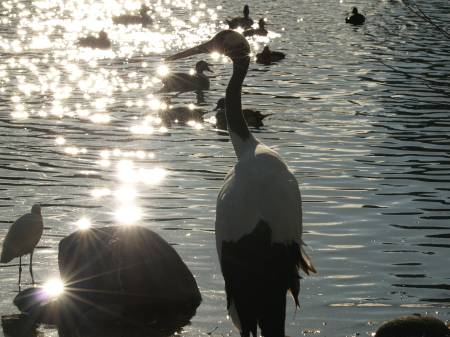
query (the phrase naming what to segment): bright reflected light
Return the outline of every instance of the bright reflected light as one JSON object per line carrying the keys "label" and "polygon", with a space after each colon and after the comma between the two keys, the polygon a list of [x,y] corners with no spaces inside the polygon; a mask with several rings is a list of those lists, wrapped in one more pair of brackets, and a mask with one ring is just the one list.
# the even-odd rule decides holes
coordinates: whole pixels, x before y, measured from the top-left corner
{"label": "bright reflected light", "polygon": [[111,118],[111,116],[107,114],[103,113],[97,113],[90,116],[90,120],[95,123],[101,124],[105,124],[110,122]]}
{"label": "bright reflected light", "polygon": [[90,220],[86,218],[80,218],[76,223],[77,226],[79,230],[86,230],[90,228],[91,228],[92,224]]}
{"label": "bright reflected light", "polygon": [[220,58],[221,54],[217,52],[212,52],[210,55],[212,59],[216,61]]}
{"label": "bright reflected light", "polygon": [[137,196],[137,190],[130,186],[123,186],[115,191],[114,194],[115,198],[121,200],[128,201],[128,202],[136,198]]}
{"label": "bright reflected light", "polygon": [[170,72],[170,69],[165,65],[160,65],[157,69],[157,74],[162,77],[163,77],[167,76]]}
{"label": "bright reflected light", "polygon": [[162,168],[155,168],[153,169],[140,169],[139,172],[139,179],[143,182],[147,184],[158,184],[167,176],[168,172],[168,171]]}
{"label": "bright reflected light", "polygon": [[16,112],[12,112],[11,115],[14,119],[26,119],[30,116],[29,115],[27,112],[23,111],[14,111]]}
{"label": "bright reflected light", "polygon": [[91,191],[91,195],[96,198],[99,198],[110,195],[111,193],[111,191],[107,188],[98,188]]}
{"label": "bright reflected light", "polygon": [[141,219],[142,218],[142,214],[141,210],[137,207],[133,205],[126,205],[116,210],[115,215],[116,220],[121,224],[126,225],[131,225],[135,223]]}
{"label": "bright reflected light", "polygon": [[148,104],[149,107],[154,110],[158,110],[161,106],[161,101],[160,101],[157,99],[153,99],[149,101]]}
{"label": "bright reflected light", "polygon": [[56,298],[62,294],[63,294],[64,290],[64,286],[63,282],[59,279],[51,279],[44,284],[43,287],[44,292],[51,298]]}
{"label": "bright reflected light", "polygon": [[66,141],[63,137],[59,136],[55,139],[56,144],[60,145],[64,145],[66,142]]}

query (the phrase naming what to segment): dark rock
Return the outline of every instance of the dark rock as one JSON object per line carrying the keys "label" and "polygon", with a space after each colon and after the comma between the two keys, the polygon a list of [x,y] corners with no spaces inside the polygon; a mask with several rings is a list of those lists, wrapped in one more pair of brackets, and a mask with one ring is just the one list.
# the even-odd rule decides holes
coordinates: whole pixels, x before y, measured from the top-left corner
{"label": "dark rock", "polygon": [[66,291],[78,309],[85,313],[89,310],[94,309],[96,315],[112,312],[112,316],[119,316],[123,314],[135,318],[142,316],[147,318],[158,319],[175,315],[182,312],[189,312],[194,313],[201,301],[201,296],[193,276],[174,249],[163,239],[157,234],[146,228],[137,226],[129,227],[112,227],[96,228],[85,231],[77,231],[60,241],[58,260],[61,277],[66,285]]}
{"label": "dark rock", "polygon": [[375,337],[450,337],[450,330],[442,321],[437,318],[428,316],[404,316],[389,321],[380,326],[376,333]]}

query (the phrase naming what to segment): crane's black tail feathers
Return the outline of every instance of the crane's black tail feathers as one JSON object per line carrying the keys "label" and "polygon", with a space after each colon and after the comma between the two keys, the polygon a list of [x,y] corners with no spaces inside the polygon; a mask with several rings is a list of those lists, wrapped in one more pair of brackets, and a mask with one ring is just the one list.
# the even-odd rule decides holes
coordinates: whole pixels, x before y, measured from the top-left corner
{"label": "crane's black tail feathers", "polygon": [[222,242],[221,266],[225,281],[228,310],[232,304],[236,310],[238,321],[234,323],[239,326],[242,337],[257,336],[257,326],[261,327],[261,332],[264,337],[284,337],[285,327],[286,294],[289,289],[297,306],[299,306],[300,277],[299,269],[303,270],[308,274],[316,271],[307,255],[303,250],[300,243],[295,242],[287,243],[272,243],[271,238],[271,228],[266,222],[260,221],[252,232],[243,236],[238,241],[226,241]]}

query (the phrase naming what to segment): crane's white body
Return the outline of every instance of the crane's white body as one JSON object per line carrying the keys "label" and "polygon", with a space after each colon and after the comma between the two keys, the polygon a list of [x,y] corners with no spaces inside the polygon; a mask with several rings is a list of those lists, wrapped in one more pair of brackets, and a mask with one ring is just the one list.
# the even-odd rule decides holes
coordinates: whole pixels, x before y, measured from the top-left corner
{"label": "crane's white body", "polygon": [[237,241],[243,236],[252,232],[260,220],[266,222],[272,230],[272,242],[283,243],[297,242],[301,246],[302,223],[301,195],[296,178],[275,151],[256,141],[255,146],[246,151],[227,175],[218,196],[216,212],[216,239],[219,258],[221,258],[221,249],[223,241]]}

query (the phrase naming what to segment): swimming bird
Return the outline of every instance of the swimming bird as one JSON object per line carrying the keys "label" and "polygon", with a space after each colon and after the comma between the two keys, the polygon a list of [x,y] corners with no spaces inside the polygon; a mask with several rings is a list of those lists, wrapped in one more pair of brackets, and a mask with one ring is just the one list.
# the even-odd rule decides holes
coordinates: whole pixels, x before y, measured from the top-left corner
{"label": "swimming bird", "polygon": [[355,25],[360,25],[364,24],[365,20],[365,16],[359,13],[357,8],[353,6],[352,15],[346,18],[346,23],[349,23]]}
{"label": "swimming bird", "polygon": [[34,204],[32,207],[31,212],[24,215],[15,221],[9,229],[3,243],[3,248],[0,260],[1,263],[7,263],[19,256],[19,279],[18,283],[20,286],[22,267],[21,259],[23,255],[30,254],[30,263],[29,268],[33,285],[34,283],[34,279],[32,267],[33,252],[42,235],[43,229],[43,221],[41,213],[41,208],[39,204]]}
{"label": "swimming bird", "polygon": [[145,26],[152,23],[152,20],[148,13],[150,9],[149,7],[144,4],[143,3],[139,11],[139,15],[135,15],[125,14],[113,17],[112,20],[114,24],[131,25],[138,24],[142,24],[140,25]]}
{"label": "swimming bird", "polygon": [[279,61],[285,58],[285,54],[281,52],[275,51],[270,51],[269,46],[265,46],[262,52],[257,54],[256,57],[256,62],[259,63],[267,65],[271,64],[271,63]]}
{"label": "swimming bird", "polygon": [[268,32],[265,28],[266,23],[264,19],[260,19],[258,22],[258,28],[254,29],[253,28],[251,29],[245,30],[243,33],[243,35],[247,37],[256,35],[263,36],[267,36]]}
{"label": "swimming bird", "polygon": [[[241,109],[245,120],[248,126],[250,126],[258,128],[264,126],[263,119],[273,114],[263,114],[259,111],[251,109]],[[216,120],[216,128],[223,130],[227,130],[227,125],[225,115],[225,98],[220,98],[217,103],[217,107],[213,110],[217,111],[216,116],[215,114]]]}
{"label": "swimming bird", "polygon": [[237,157],[237,164],[228,172],[217,199],[215,229],[217,250],[225,284],[228,312],[243,337],[256,336],[258,324],[264,337],[285,337],[286,293],[290,290],[297,306],[300,286],[299,268],[307,273],[316,271],[305,251],[302,236],[302,212],[300,191],[296,178],[278,154],[255,138],[249,130],[242,113],[241,97],[242,85],[249,67],[250,59],[250,45],[243,35],[230,29],[217,33],[210,41],[171,56],[166,60],[174,60],[201,53],[219,52],[231,58],[233,65],[233,73],[226,89],[225,110],[230,139]]}
{"label": "swimming bird", "polygon": [[202,72],[206,71],[213,72],[210,68],[210,64],[204,61],[198,61],[195,68],[196,70],[193,75],[185,73],[174,73],[162,79],[163,87],[157,93],[172,92],[177,92],[196,91],[209,90],[210,86],[210,79]]}
{"label": "swimming bird", "polygon": [[226,22],[228,24],[230,29],[235,29],[239,27],[244,28],[242,29],[247,29],[251,28],[253,24],[253,20],[249,17],[249,6],[245,4],[243,11],[243,17],[237,17],[230,20],[225,20],[225,24]]}
{"label": "swimming bird", "polygon": [[101,49],[107,49],[111,48],[111,42],[109,38],[108,37],[107,33],[102,30],[102,31],[99,32],[98,37],[97,37],[90,35],[86,37],[78,39],[78,45],[82,47],[96,48]]}

